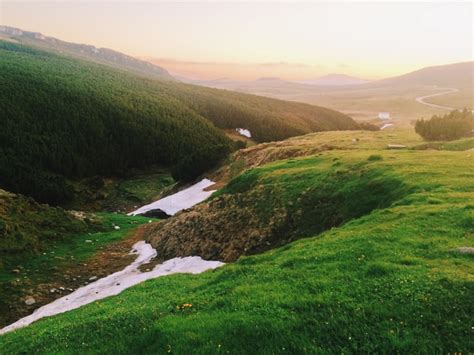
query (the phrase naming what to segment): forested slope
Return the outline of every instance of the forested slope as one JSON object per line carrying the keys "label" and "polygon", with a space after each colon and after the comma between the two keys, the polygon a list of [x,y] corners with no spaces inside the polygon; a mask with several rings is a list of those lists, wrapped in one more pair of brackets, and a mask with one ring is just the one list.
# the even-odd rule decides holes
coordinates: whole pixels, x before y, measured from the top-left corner
{"label": "forested slope", "polygon": [[265,142],[285,139],[294,136],[306,134],[312,132],[337,130],[360,129],[359,125],[348,116],[337,111],[317,106],[302,103],[292,102],[223,90],[201,87],[179,83],[168,83],[167,88],[173,96],[187,103],[190,107],[209,119],[218,127],[226,129],[240,127],[248,129],[252,132],[252,138],[258,142]]}
{"label": "forested slope", "polygon": [[[195,165],[184,168],[197,175],[211,167],[229,152],[229,140],[208,121],[163,91],[158,95],[152,87],[142,84],[139,78],[114,71],[102,66],[68,59],[35,49],[0,41],[0,114],[2,128],[0,132],[0,185],[10,190],[30,195],[41,201],[61,203],[69,199],[72,193],[65,179],[102,174],[121,174],[129,169],[145,167],[152,164],[175,166],[183,162]],[[178,166],[177,177],[183,175]],[[184,177],[188,177],[183,169]]]}
{"label": "forested slope", "polygon": [[2,127],[0,134],[0,186],[15,192],[20,192],[34,197],[40,201],[61,204],[73,196],[67,179],[99,175],[121,175],[133,168],[142,168],[154,165],[172,167],[176,179],[193,179],[215,165],[231,151],[231,143],[218,128],[249,128],[257,141],[269,141],[321,130],[354,129],[359,126],[349,117],[334,111],[318,107],[205,88],[162,80],[150,79],[103,65],[59,55],[53,52],[0,40],[0,116]]}
{"label": "forested slope", "polygon": [[[164,68],[107,48],[97,48],[91,45],[67,42],[56,38],[46,36],[37,32],[32,32],[6,26],[0,26],[0,34],[4,35],[6,39],[36,48],[78,59],[95,62],[148,78],[157,79],[164,79],[154,83],[161,90],[167,91],[213,122],[216,126],[226,129],[231,129],[243,126],[251,130],[253,138],[258,142],[273,140],[278,140],[315,131],[320,131],[346,129],[353,129],[358,125],[347,116],[337,111],[311,105],[265,98],[253,95],[249,95],[228,91],[205,88],[193,85],[185,85],[176,81]],[[175,81],[175,86],[170,82]]]}

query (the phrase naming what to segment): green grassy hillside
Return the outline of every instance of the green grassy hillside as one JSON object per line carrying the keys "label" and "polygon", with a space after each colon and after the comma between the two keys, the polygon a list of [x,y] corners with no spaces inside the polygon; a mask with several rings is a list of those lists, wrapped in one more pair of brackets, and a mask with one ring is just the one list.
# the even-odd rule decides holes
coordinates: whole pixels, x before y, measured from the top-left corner
{"label": "green grassy hillside", "polygon": [[[41,320],[28,327],[0,337],[0,352],[125,353],[297,353],[468,353],[473,351],[472,323],[474,288],[474,265],[472,257],[474,222],[474,170],[472,166],[472,151],[414,150],[391,151],[376,147],[380,141],[375,136],[372,148],[322,151],[318,155],[279,161],[248,171],[235,179],[219,195],[251,197],[262,215],[279,206],[304,206],[303,213],[307,218],[296,219],[300,240],[259,255],[241,257],[237,262],[201,275],[176,275],[148,281],[121,294],[64,314]],[[342,216],[338,223],[322,223]],[[236,222],[230,218],[217,224]]]}
{"label": "green grassy hillside", "polygon": [[17,253],[35,253],[40,251],[47,245],[56,241],[67,239],[71,234],[84,233],[100,229],[100,225],[92,220],[88,214],[83,214],[80,218],[72,213],[59,208],[50,207],[46,205],[36,203],[33,199],[10,193],[0,189],[0,271],[3,267],[3,263],[11,256]]}
{"label": "green grassy hillside", "polygon": [[0,132],[0,185],[11,191],[24,193],[42,201],[58,204],[71,200],[73,192],[67,180],[97,175],[121,175],[135,168],[140,169],[155,165],[173,168],[174,178],[187,180],[195,178],[218,163],[231,150],[231,142],[218,128],[230,128],[245,127],[251,129],[257,141],[275,140],[316,130],[353,129],[358,125],[350,118],[337,112],[317,107],[200,88],[184,84],[148,79],[102,65],[74,59],[26,46],[0,40],[0,113],[2,128]]}
{"label": "green grassy hillside", "polygon": [[373,154],[367,159],[345,164],[337,157],[333,162],[322,156],[304,160],[293,160],[275,163],[247,171],[231,181],[207,202],[189,212],[185,212],[149,230],[146,237],[157,250],[161,258],[166,259],[176,256],[200,255],[204,258],[222,260],[228,262],[236,260],[239,256],[258,253],[305,236],[315,235],[331,228],[340,226],[350,220],[367,214],[376,209],[384,208],[412,192],[413,188],[406,184],[404,180],[392,172],[392,166],[384,164],[376,164],[383,156]]}

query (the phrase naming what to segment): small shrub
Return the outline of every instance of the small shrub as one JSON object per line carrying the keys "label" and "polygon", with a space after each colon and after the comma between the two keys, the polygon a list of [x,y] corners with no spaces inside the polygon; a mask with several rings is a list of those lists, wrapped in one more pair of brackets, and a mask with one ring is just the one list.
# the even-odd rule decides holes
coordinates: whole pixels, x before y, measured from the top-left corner
{"label": "small shrub", "polygon": [[245,141],[237,140],[238,141],[233,141],[234,149],[234,150],[238,150],[243,149],[247,147],[247,143]]}
{"label": "small shrub", "polygon": [[436,198],[431,197],[427,199],[427,202],[430,204],[442,204],[443,202],[443,200]]}
{"label": "small shrub", "polygon": [[420,260],[419,259],[414,257],[406,256],[401,259],[399,263],[402,265],[407,266],[411,266],[420,264]]}
{"label": "small shrub", "polygon": [[367,160],[370,161],[379,161],[383,160],[383,157],[382,156],[377,154],[372,154],[374,155],[370,155]]}

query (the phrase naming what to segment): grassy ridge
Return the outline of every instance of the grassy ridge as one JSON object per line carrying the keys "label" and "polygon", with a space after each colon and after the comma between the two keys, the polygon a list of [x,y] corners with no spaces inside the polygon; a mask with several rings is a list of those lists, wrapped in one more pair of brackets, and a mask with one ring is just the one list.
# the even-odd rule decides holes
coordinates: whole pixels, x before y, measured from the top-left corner
{"label": "grassy ridge", "polygon": [[[232,262],[242,255],[250,255],[283,245],[307,235],[314,235],[330,228],[336,227],[376,209],[384,208],[417,190],[405,181],[390,164],[383,162],[383,156],[375,152],[366,159],[362,158],[354,164],[345,164],[337,157],[328,162],[323,155],[329,150],[354,150],[365,153],[369,150],[385,150],[387,143],[402,144],[418,150],[420,139],[412,130],[397,130],[390,132],[322,132],[293,138],[285,141],[254,146],[234,154],[229,164],[216,173],[215,178],[222,185],[238,174],[242,173],[204,203],[165,222],[147,229],[145,237],[158,250],[158,254],[164,259],[179,256],[199,255],[207,259]],[[466,149],[470,146],[464,141],[453,142],[450,146],[440,145],[438,149]],[[313,155],[312,159],[298,160],[293,159],[282,163],[277,160],[293,157]],[[250,167],[261,167],[245,171]]]}
{"label": "grassy ridge", "polygon": [[[382,177],[402,182],[413,189],[392,204],[350,221],[342,226],[259,255],[241,258],[237,263],[200,275],[177,275],[148,281],[119,295],[62,315],[42,320],[31,326],[0,338],[0,352],[75,353],[79,352],[236,353],[309,353],[403,352],[440,353],[473,351],[472,322],[474,288],[472,255],[458,253],[458,247],[471,247],[474,228],[474,173],[469,152],[425,151],[354,151],[328,151],[317,158],[300,158],[276,163],[260,168],[273,183],[285,183],[285,179],[311,178],[320,169],[338,162],[338,169],[348,169],[361,162],[370,162],[370,169],[383,171]],[[286,199],[290,201],[296,197],[289,188]],[[180,307],[187,302],[193,307]]]}

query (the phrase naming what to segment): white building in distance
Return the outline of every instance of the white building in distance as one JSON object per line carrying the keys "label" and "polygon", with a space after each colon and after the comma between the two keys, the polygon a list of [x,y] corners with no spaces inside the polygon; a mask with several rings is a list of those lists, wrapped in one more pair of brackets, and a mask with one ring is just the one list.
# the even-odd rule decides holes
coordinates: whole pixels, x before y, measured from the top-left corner
{"label": "white building in distance", "polygon": [[379,112],[378,114],[378,118],[381,120],[387,120],[391,119],[390,114],[389,112]]}

